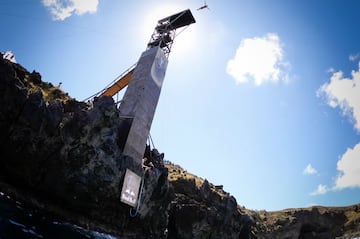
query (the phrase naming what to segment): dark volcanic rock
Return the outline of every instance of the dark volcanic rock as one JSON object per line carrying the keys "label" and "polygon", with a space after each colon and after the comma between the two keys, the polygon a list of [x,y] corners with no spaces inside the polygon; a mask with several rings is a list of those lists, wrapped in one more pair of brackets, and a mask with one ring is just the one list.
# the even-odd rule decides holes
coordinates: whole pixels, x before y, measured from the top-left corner
{"label": "dark volcanic rock", "polygon": [[[122,150],[131,121],[119,117],[119,113],[111,97],[102,97],[91,103],[79,102],[70,97],[59,88],[42,81],[40,74],[34,71],[30,73],[20,65],[0,58],[0,190],[10,194],[17,199],[81,225],[111,233],[123,239],[161,238],[178,239],[224,239],[237,238],[242,239],[259,238],[349,238],[360,235],[360,214],[359,205],[345,208],[320,208],[286,210],[278,212],[263,212],[248,210],[238,205],[235,198],[223,190],[222,186],[216,186],[170,163],[158,166],[158,173],[150,172],[144,174],[141,165],[136,165],[132,159],[123,155]],[[144,186],[138,215],[134,217],[130,215],[130,207],[120,202],[120,192],[125,172],[128,167],[144,177]]]}
{"label": "dark volcanic rock", "polygon": [[[162,205],[167,203],[166,195],[162,195],[162,201],[149,201],[154,189],[159,188],[158,179],[168,174],[166,168],[160,169],[160,175],[147,175],[143,204],[153,204],[156,210],[143,210],[147,207],[141,207],[140,216],[133,218],[129,215],[129,206],[120,203],[120,193],[122,182],[126,168],[136,166],[141,169],[140,165],[132,165],[132,161],[123,156],[119,142],[122,132],[119,128],[120,119],[116,107],[112,98],[106,97],[99,99],[94,104],[79,102],[71,98],[59,88],[41,81],[41,75],[35,72],[31,73],[19,65],[0,59],[0,120],[1,138],[0,159],[1,165],[0,169],[1,181],[14,186],[20,191],[33,192],[35,197],[49,199],[48,202],[58,205],[63,209],[102,223],[124,235],[134,235],[137,239],[147,234],[159,238],[166,229],[166,213],[160,210]],[[161,222],[156,231],[152,231],[150,223],[146,223],[156,212]],[[139,222],[146,226],[138,228]],[[167,184],[167,180],[162,180],[162,184]],[[74,222],[78,219],[75,215]]]}
{"label": "dark volcanic rock", "polygon": [[[25,195],[33,197],[32,202],[46,200],[46,203],[36,203],[45,209],[58,208],[56,212],[72,219],[76,223],[103,225],[102,229],[114,231],[123,238],[240,238],[248,238],[243,228],[250,228],[250,219],[244,224],[235,199],[227,193],[215,188],[205,181],[200,186],[195,184],[195,178],[190,180],[186,179],[172,180],[170,186],[168,180],[168,167],[158,167],[159,174],[148,172],[144,177],[144,187],[138,216],[131,217],[129,211],[130,207],[120,202],[120,192],[126,168],[130,168],[142,173],[141,165],[134,165],[133,161],[122,154],[122,148],[128,122],[120,118],[112,97],[102,97],[91,103],[79,102],[70,97],[59,88],[42,81],[40,73],[34,72],[30,73],[19,65],[0,58],[0,101],[1,157],[0,180],[17,189],[17,196]],[[1,184],[4,191],[6,184]]]}
{"label": "dark volcanic rock", "polygon": [[256,225],[257,231],[257,235],[259,239],[283,238],[312,239],[345,238],[353,238],[360,235],[360,214],[356,212],[357,205],[344,207],[322,207],[316,206],[308,208],[298,209],[288,209],[280,211],[270,212],[263,211],[259,212]]}
{"label": "dark volcanic rock", "polygon": [[238,206],[235,198],[222,190],[211,184],[206,180],[200,179],[176,166],[168,165],[170,171],[169,176],[170,183],[176,195],[170,206],[169,231],[169,238],[254,238],[251,232],[251,228],[254,222],[249,216],[242,212]]}

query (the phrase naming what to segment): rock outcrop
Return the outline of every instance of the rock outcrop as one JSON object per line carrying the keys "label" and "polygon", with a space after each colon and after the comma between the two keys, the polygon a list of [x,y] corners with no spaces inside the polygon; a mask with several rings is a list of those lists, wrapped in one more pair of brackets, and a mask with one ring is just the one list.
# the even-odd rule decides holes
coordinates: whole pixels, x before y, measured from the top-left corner
{"label": "rock outcrop", "polygon": [[[76,221],[84,218],[115,232],[123,238],[238,238],[240,234],[245,239],[250,231],[250,221],[242,222],[242,216],[235,199],[227,193],[219,193],[205,180],[199,185],[195,184],[195,179],[180,178],[169,184],[168,177],[168,167],[157,167],[158,173],[147,172],[144,176],[144,187],[138,217],[131,217],[129,213],[130,207],[120,202],[120,192],[126,168],[136,168],[131,159],[122,154],[122,144],[125,134],[123,125],[127,124],[120,117],[112,97],[102,97],[93,102],[79,102],[69,96],[58,87],[42,81],[40,74],[34,71],[30,73],[20,65],[1,58],[0,63],[0,96],[1,164],[0,173],[2,182],[13,186],[20,192],[33,193],[33,197],[39,200],[46,199],[48,203],[59,207],[58,212],[70,215]],[[141,166],[136,166],[142,171]]]}
{"label": "rock outcrop", "polygon": [[169,169],[169,181],[175,194],[175,196],[171,203],[169,222],[169,238],[246,238],[255,238],[252,229],[255,221],[239,207],[235,198],[228,193],[222,190],[222,187],[215,186],[207,181],[189,173],[178,166],[168,165]]}
{"label": "rock outcrop", "polygon": [[[69,96],[58,87],[42,81],[40,74],[34,71],[30,73],[20,65],[0,58],[0,190],[5,191],[18,199],[81,225],[111,233],[122,238],[167,238],[171,239],[204,238],[243,238],[329,238],[353,236],[360,231],[360,218],[359,205],[343,208],[329,208],[315,207],[307,209],[296,209],[277,212],[253,211],[239,206],[235,198],[218,186],[213,185],[205,179],[200,178],[169,162],[162,166],[158,166],[157,171],[144,173],[139,165],[134,165],[133,161],[122,154],[123,141],[126,136],[126,120],[120,118],[117,107],[111,97],[103,97],[93,102],[80,102]],[[137,173],[144,176],[144,186],[138,215],[134,217],[129,214],[131,207],[120,202],[120,193],[126,169],[138,167]]]}
{"label": "rock outcrop", "polygon": [[354,238],[360,236],[360,204],[346,207],[327,207],[315,206],[308,208],[289,209],[273,212],[260,211],[257,216],[257,235],[259,239],[284,238],[315,239],[314,238],[322,239],[333,238]]}

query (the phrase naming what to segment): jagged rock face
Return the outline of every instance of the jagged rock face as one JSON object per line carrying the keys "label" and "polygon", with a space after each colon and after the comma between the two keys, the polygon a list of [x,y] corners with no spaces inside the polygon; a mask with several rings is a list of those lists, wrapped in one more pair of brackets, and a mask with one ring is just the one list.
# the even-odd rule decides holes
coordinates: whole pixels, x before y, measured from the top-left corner
{"label": "jagged rock face", "polygon": [[63,94],[62,98],[51,100],[47,94],[61,90],[47,84],[49,91],[36,90],[44,85],[38,73],[29,74],[18,65],[16,65],[2,60],[1,84],[0,89],[2,109],[0,113],[2,136],[2,155],[1,159],[3,164],[2,173],[9,180],[16,182],[20,186],[33,188],[46,191],[52,190],[53,195],[71,201],[79,199],[92,202],[96,202],[102,198],[110,198],[116,195],[121,174],[120,169],[120,161],[121,153],[117,145],[116,138],[117,131],[115,121],[117,115],[112,114],[114,106],[111,101],[105,99],[90,110],[87,109],[88,105],[78,102]]}
{"label": "jagged rock face", "polygon": [[[155,236],[162,235],[167,225],[167,216],[161,210],[157,220],[161,222],[156,231],[151,231],[152,223],[147,224],[139,230],[138,225],[139,221],[147,220],[159,212],[160,205],[166,202],[166,195],[162,195],[163,201],[156,200],[150,201],[157,210],[144,210],[148,207],[141,207],[141,213],[139,217],[134,219],[129,216],[129,206],[120,203],[120,192],[123,179],[126,168],[137,168],[142,171],[140,165],[132,165],[133,161],[122,155],[122,150],[119,145],[122,137],[121,122],[112,97],[104,97],[91,104],[76,101],[68,96],[57,87],[41,81],[41,75],[35,72],[31,73],[19,65],[0,59],[0,121],[1,139],[0,159],[1,165],[0,169],[1,181],[9,183],[25,190],[36,192],[38,196],[49,198],[56,203],[61,203],[64,208],[68,208],[88,217],[97,219],[125,234],[151,234]],[[164,185],[158,185],[158,179],[168,174],[165,168],[160,170],[159,175],[148,175],[144,185],[146,191],[143,195],[143,204],[147,203],[158,193],[153,190]],[[162,184],[167,185],[167,180],[162,180]]]}
{"label": "jagged rock face", "polygon": [[176,198],[171,202],[169,224],[169,238],[241,238],[245,239],[250,238],[255,238],[251,233],[251,229],[254,223],[251,217],[240,210],[235,198],[228,193],[224,192],[221,187],[217,187],[211,184],[206,180],[201,179],[183,170],[179,167],[169,166],[169,177],[170,183],[174,190]]}
{"label": "jagged rock face", "polygon": [[257,221],[256,226],[258,231],[257,235],[259,239],[284,238],[311,239],[346,238],[355,238],[356,236],[360,236],[360,224],[359,205],[353,205],[355,206],[341,207],[323,207],[315,206],[310,208],[298,209],[289,209],[273,212],[269,212],[263,211],[258,214],[256,220]]}
{"label": "jagged rock face", "polygon": [[61,89],[41,80],[41,75],[36,72],[30,73],[20,65],[0,58],[0,127],[1,133],[0,164],[0,181],[16,186],[21,191],[33,192],[36,197],[45,198],[67,210],[74,212],[74,222],[84,217],[102,223],[104,229],[110,229],[123,238],[231,238],[248,238],[252,221],[246,219],[238,209],[236,199],[224,192],[217,191],[205,180],[200,187],[196,185],[194,179],[179,179],[168,182],[168,170],[165,166],[156,174],[149,172],[144,177],[144,189],[141,200],[142,203],[137,217],[130,217],[129,212],[130,207],[120,202],[120,192],[126,168],[134,169],[138,168],[142,171],[140,165],[134,165],[132,160],[121,154],[127,122],[119,117],[118,111],[111,97],[103,97],[92,103],[79,102],[65,94]]}

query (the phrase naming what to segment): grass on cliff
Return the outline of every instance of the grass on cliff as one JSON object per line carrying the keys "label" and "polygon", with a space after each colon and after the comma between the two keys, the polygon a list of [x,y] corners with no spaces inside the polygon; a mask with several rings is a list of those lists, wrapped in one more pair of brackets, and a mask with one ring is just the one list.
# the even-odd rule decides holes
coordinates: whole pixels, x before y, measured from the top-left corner
{"label": "grass on cliff", "polygon": [[357,227],[360,231],[360,204],[356,206],[355,207],[354,205],[355,209],[354,211],[346,211],[345,214],[347,218],[347,222],[346,222],[345,226],[350,227]]}
{"label": "grass on cliff", "polygon": [[181,167],[177,165],[171,164],[166,164],[166,168],[167,167],[169,171],[168,178],[169,182],[174,181],[181,179],[190,180],[195,180],[196,187],[199,188],[201,187],[205,180],[195,175],[188,172]]}
{"label": "grass on cliff", "polygon": [[58,100],[65,102],[73,98],[71,98],[71,97],[60,88],[60,86],[55,86],[50,83],[44,82],[41,79],[41,78],[40,74],[34,72],[30,74],[25,74],[24,81],[24,83],[28,86],[29,92],[30,93],[41,92],[46,102],[52,102]]}
{"label": "grass on cliff", "polygon": [[[169,172],[168,177],[169,182],[180,180],[194,180],[196,186],[199,190],[204,183],[205,181],[206,180],[193,174],[184,169],[178,165],[171,164],[171,163],[164,164],[168,169]],[[220,195],[222,197],[227,196],[230,194],[223,190],[221,184],[220,186],[216,186],[209,182],[209,185],[212,191]]]}

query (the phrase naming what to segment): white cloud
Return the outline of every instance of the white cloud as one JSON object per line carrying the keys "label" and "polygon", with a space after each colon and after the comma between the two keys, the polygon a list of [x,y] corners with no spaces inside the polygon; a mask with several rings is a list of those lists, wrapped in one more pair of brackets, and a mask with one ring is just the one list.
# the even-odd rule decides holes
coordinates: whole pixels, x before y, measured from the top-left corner
{"label": "white cloud", "polygon": [[310,195],[319,195],[324,194],[328,191],[328,187],[326,185],[320,184],[319,184],[317,188],[314,192],[310,193]]}
{"label": "white cloud", "polygon": [[349,60],[351,61],[355,61],[356,60],[360,57],[360,53],[355,53],[357,54],[352,54],[349,56]]}
{"label": "white cloud", "polygon": [[99,0],[42,0],[43,5],[49,9],[55,21],[56,20],[63,20],[69,17],[73,14],[80,15],[82,15],[86,13],[95,13],[97,10]]}
{"label": "white cloud", "polygon": [[317,172],[318,171],[314,168],[313,168],[311,164],[308,164],[306,168],[304,169],[303,174],[307,175],[316,174]]}
{"label": "white cloud", "polygon": [[279,36],[274,33],[268,33],[266,36],[243,39],[240,43],[240,45],[236,51],[234,58],[228,61],[226,71],[230,75],[235,79],[237,83],[245,83],[250,81],[254,81],[255,85],[260,85],[268,81],[273,82],[277,82],[281,80],[287,81],[287,75],[285,71],[289,64],[283,61],[284,55]]}
{"label": "white cloud", "polygon": [[352,149],[348,148],[346,152],[342,155],[341,159],[338,161],[337,166],[337,170],[341,172],[340,173],[336,179],[335,184],[335,189],[341,189],[351,187],[360,187],[360,143],[359,143]]}
{"label": "white cloud", "polygon": [[[334,108],[339,107],[343,113],[345,115],[349,117],[351,121],[353,121],[355,129],[360,133],[360,71],[354,71],[354,69],[351,73],[352,77],[351,79],[343,77],[343,73],[340,71],[333,73],[329,83],[323,84],[317,92],[318,96],[324,95],[328,104],[329,105]],[[360,68],[360,62],[359,65]]]}
{"label": "white cloud", "polygon": [[[351,73],[351,78],[345,78],[342,71],[331,71],[332,75],[329,82],[322,85],[317,92],[318,96],[325,96],[328,105],[334,108],[339,107],[344,115],[350,118],[351,122],[354,124],[354,128],[360,133],[360,62],[358,63],[359,70],[353,70]],[[339,173],[335,180],[335,185],[332,190],[354,187],[360,187],[360,142],[352,148],[348,148],[337,163],[337,169]],[[350,56],[350,60],[354,60],[359,57],[359,53],[354,55]]]}

